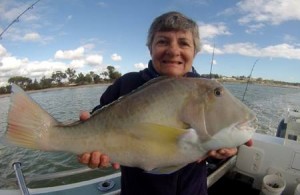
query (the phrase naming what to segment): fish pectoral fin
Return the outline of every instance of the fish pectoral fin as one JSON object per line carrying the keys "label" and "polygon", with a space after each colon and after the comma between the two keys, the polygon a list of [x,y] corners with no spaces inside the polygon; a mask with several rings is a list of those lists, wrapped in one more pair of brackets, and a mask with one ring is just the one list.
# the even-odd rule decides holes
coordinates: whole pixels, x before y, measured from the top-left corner
{"label": "fish pectoral fin", "polygon": [[156,174],[170,174],[177,171],[187,165],[185,164],[182,165],[170,166],[166,167],[158,168],[156,168],[150,171],[147,171],[147,173]]}
{"label": "fish pectoral fin", "polygon": [[134,132],[137,136],[148,140],[152,140],[168,142],[172,142],[176,143],[180,137],[186,133],[190,132],[189,131],[185,129],[183,129],[172,127],[167,126],[159,124],[151,123],[141,123],[136,126],[133,128],[138,128],[138,130]]}

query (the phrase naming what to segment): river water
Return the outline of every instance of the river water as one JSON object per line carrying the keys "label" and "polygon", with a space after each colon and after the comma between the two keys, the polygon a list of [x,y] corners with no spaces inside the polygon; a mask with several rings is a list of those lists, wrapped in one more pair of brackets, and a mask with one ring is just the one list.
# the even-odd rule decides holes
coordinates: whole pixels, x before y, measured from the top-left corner
{"label": "river water", "polygon": [[[12,167],[12,163],[18,161],[22,162],[24,174],[28,176],[50,173],[77,168],[84,167],[78,163],[76,155],[60,152],[43,152],[36,150],[31,150],[9,146],[0,143],[0,188],[15,188],[16,186],[12,180],[15,176]],[[257,115],[259,121],[259,125],[257,132],[265,134],[275,135],[278,123],[287,113],[287,109],[300,109],[300,88],[276,87],[257,85],[249,85],[245,97],[245,104],[249,106]],[[99,85],[88,86],[77,88],[60,89],[48,91],[38,91],[29,95],[59,121],[70,121],[77,120],[81,110],[90,110],[99,103],[99,97],[105,90],[107,86]],[[6,127],[6,123],[10,100],[9,97],[0,97],[0,137],[4,134]],[[226,83],[225,85],[237,98],[242,99],[246,85],[234,83]],[[103,170],[103,174],[107,174],[110,170]]]}

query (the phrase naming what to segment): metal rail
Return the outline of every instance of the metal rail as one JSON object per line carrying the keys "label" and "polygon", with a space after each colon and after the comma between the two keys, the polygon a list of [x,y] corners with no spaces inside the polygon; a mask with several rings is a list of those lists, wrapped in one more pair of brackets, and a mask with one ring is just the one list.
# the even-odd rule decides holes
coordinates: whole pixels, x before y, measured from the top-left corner
{"label": "metal rail", "polygon": [[14,164],[13,162],[13,167],[15,171],[16,176],[19,187],[21,191],[22,195],[30,195],[30,194],[26,185],[25,181],[21,168],[21,163],[19,162],[15,162]]}
{"label": "metal rail", "polygon": [[41,175],[37,175],[29,177],[26,177],[26,181],[28,182],[37,181],[53,179],[69,176],[70,176],[78,174],[85,173],[91,171],[96,171],[93,169],[91,169],[87,167],[82,167],[84,168],[80,168],[71,170],[63,171],[52,173],[45,174]]}

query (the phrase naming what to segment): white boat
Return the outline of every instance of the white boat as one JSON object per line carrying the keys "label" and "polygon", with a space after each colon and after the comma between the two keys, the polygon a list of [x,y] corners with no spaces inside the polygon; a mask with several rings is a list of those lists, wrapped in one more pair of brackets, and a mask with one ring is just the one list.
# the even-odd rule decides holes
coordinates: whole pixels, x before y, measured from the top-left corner
{"label": "white boat", "polygon": [[[255,133],[253,137],[253,147],[241,146],[237,155],[225,161],[216,161],[210,160],[207,165],[209,174],[208,177],[209,195],[228,194],[241,194],[245,195],[266,194],[276,194],[291,195],[295,194],[296,188],[299,190],[298,194],[300,194],[300,112],[295,110],[289,112],[287,117],[280,122],[277,132],[277,136],[267,135]],[[14,163],[14,167],[19,188],[14,190],[0,190],[0,195],[18,195],[22,194],[43,195],[58,195],[62,194],[66,195],[87,194],[91,195],[96,194],[104,194],[108,195],[116,194],[120,194],[120,174],[119,172],[98,178],[79,182],[51,187],[35,188],[28,188],[26,185],[27,178],[24,179],[22,172],[20,163]],[[34,179],[40,180],[69,175],[68,171],[49,175],[40,176]],[[82,170],[75,170],[71,174],[82,172]],[[266,181],[271,178],[276,181]],[[265,191],[261,192],[262,188]]]}

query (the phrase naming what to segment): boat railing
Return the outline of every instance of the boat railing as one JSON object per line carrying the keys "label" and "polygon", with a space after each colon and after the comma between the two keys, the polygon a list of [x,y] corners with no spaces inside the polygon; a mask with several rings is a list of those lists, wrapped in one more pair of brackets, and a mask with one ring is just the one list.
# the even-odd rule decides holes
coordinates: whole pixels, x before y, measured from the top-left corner
{"label": "boat railing", "polygon": [[[17,178],[11,181],[17,181],[20,191],[22,195],[30,195],[31,192],[36,192],[33,194],[40,194],[40,189],[44,194],[43,188],[31,188],[27,186],[28,183],[54,179],[61,178],[69,176],[77,175],[93,171],[97,171],[95,169],[91,169],[87,167],[64,171],[59,172],[33,176],[29,177],[23,175],[22,168],[22,166],[20,162],[14,162],[12,166],[13,166],[15,173],[16,177]],[[93,179],[89,179],[89,181],[85,180],[80,184],[76,186],[95,184],[93,183],[97,183],[96,187],[99,191],[100,194],[104,193],[107,194],[118,194],[119,190],[119,184],[117,184],[119,179],[116,178],[119,178],[121,173],[117,171],[117,173],[110,174],[105,176],[98,177]],[[66,184],[65,182],[64,187],[60,188],[56,188],[55,190],[60,189],[68,189],[68,186],[72,186],[74,184]],[[48,189],[52,188],[54,189],[56,187],[47,187],[44,189]],[[111,193],[107,193],[111,191],[108,190],[112,190]],[[116,186],[115,188],[113,187]]]}
{"label": "boat railing", "polygon": [[30,195],[30,194],[26,185],[23,173],[22,174],[21,163],[19,162],[15,162],[14,164],[13,162],[13,167],[15,171],[16,176],[19,187],[22,195]]}
{"label": "boat railing", "polygon": [[[95,169],[92,169],[87,167],[84,167],[80,168],[69,170],[52,173],[48,173],[40,175],[28,176],[26,176],[24,177],[26,182],[32,182],[46,180],[55,179],[70,176],[85,173],[93,171],[95,171]],[[15,168],[16,166],[18,167],[18,171],[21,171],[22,173],[21,167],[21,163],[19,162],[14,162],[12,166]],[[8,179],[9,182],[16,181],[15,178],[10,178],[12,179]]]}

